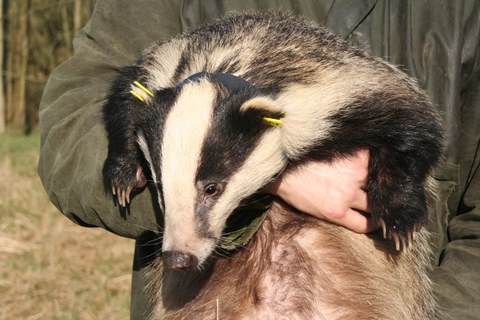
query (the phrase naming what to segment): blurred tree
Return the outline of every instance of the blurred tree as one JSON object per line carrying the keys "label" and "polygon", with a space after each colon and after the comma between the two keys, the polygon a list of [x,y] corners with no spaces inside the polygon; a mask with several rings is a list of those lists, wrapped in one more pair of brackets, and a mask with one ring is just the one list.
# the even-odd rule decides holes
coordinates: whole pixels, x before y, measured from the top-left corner
{"label": "blurred tree", "polygon": [[25,106],[26,74],[28,54],[28,13],[31,6],[31,0],[24,0],[20,1],[14,1],[9,3],[8,18],[8,45],[6,90],[6,122],[15,125],[19,125],[23,124],[25,117]]}
{"label": "blurred tree", "polygon": [[[49,75],[54,68],[72,54],[72,42],[74,35],[86,22],[90,16],[96,0],[0,0],[0,8],[4,7],[3,14],[4,29],[0,28],[0,66],[4,76],[0,80],[0,134],[5,126],[23,126],[28,134],[38,122],[38,107],[44,87]],[[2,110],[2,101],[5,101],[4,106]]]}
{"label": "blurred tree", "polygon": [[0,69],[3,73],[0,73],[0,135],[6,131],[6,110],[5,103],[3,74],[4,66],[3,68],[4,62],[4,13],[3,15],[4,9],[4,1],[0,0]]}

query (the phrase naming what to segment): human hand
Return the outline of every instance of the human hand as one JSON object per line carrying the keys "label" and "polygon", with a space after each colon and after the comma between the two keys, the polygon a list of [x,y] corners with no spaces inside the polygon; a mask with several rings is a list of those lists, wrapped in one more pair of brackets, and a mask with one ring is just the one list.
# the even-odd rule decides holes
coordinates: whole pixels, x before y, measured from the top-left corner
{"label": "human hand", "polygon": [[311,215],[345,227],[359,233],[366,233],[374,231],[378,228],[371,218],[367,195],[364,189],[368,175],[369,151],[361,150],[346,158],[335,159],[331,162],[310,161],[298,167],[285,171],[278,179],[267,186],[265,190],[280,197],[294,208]]}

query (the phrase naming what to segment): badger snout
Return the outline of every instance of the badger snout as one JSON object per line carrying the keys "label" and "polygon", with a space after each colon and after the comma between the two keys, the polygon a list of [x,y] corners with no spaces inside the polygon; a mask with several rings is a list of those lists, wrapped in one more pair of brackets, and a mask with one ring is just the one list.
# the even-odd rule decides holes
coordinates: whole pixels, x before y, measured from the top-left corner
{"label": "badger snout", "polygon": [[171,269],[180,269],[185,270],[195,268],[198,266],[198,258],[194,255],[188,253],[176,251],[166,251],[162,253],[162,259],[165,266]]}

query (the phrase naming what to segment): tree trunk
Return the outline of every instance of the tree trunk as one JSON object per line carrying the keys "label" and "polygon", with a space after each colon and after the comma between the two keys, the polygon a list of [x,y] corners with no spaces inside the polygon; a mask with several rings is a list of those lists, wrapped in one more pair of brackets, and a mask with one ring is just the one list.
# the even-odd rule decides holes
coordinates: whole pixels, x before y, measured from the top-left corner
{"label": "tree trunk", "polygon": [[15,86],[15,73],[16,69],[18,52],[16,40],[12,33],[18,28],[18,3],[13,2],[9,5],[7,16],[8,14],[7,37],[7,44],[8,48],[7,52],[6,81],[6,123],[9,124],[12,120],[14,116],[14,94],[13,94]]}
{"label": "tree trunk", "polygon": [[0,0],[0,73],[0,129],[0,135],[6,131],[6,113],[5,102],[3,74],[4,68],[4,32],[3,23],[4,19],[3,10],[4,3],[3,0]]}
{"label": "tree trunk", "polygon": [[83,17],[82,6],[83,8],[82,2],[84,1],[80,0],[75,0],[74,3],[73,19],[74,25],[74,33],[78,32],[83,25]]}
{"label": "tree trunk", "polygon": [[72,45],[73,37],[72,32],[70,26],[70,20],[71,18],[68,11],[67,2],[65,2],[62,7],[62,27],[63,35],[66,46],[70,52],[72,49]]}
{"label": "tree trunk", "polygon": [[8,76],[7,81],[7,123],[16,126],[24,125],[25,119],[25,99],[26,79],[28,56],[28,19],[31,0],[22,0],[11,6],[9,14],[10,18],[9,33],[10,46],[7,71]]}

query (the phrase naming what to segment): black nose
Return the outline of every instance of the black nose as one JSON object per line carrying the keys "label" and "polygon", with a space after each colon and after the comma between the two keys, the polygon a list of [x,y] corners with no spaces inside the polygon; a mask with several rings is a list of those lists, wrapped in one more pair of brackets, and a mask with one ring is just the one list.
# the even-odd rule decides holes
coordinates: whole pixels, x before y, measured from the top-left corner
{"label": "black nose", "polygon": [[187,269],[194,268],[198,266],[198,261],[197,257],[191,254],[182,252],[174,251],[166,251],[162,253],[162,259],[165,266],[172,269]]}

